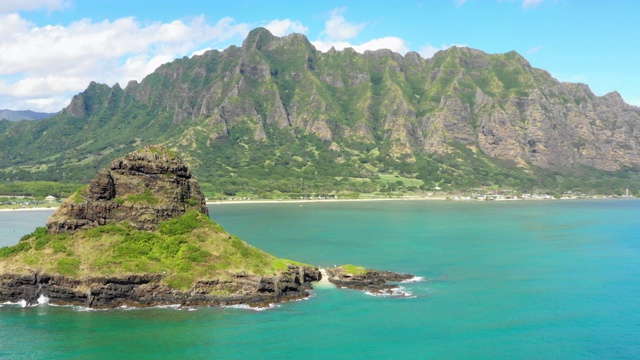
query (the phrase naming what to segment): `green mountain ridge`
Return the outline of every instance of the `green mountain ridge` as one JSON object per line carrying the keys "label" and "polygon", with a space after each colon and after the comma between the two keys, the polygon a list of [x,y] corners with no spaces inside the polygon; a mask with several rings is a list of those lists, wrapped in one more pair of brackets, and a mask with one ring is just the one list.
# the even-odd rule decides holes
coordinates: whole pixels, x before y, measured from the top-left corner
{"label": "green mountain ridge", "polygon": [[45,119],[51,117],[56,114],[52,113],[37,112],[29,110],[18,110],[0,109],[0,119],[3,119],[11,121],[32,120],[38,120]]}
{"label": "green mountain ridge", "polygon": [[140,82],[131,82],[124,88],[91,83],[85,91],[75,96],[67,108],[51,119],[35,122],[12,123],[0,120],[0,180],[40,180],[87,182],[86,174],[95,172],[114,158],[142,145],[159,143],[178,151],[201,181],[202,188],[209,196],[253,194],[264,196],[324,194],[339,192],[393,192],[435,188],[462,189],[482,187],[507,187],[527,191],[543,189],[619,192],[626,187],[637,193],[640,164],[640,109],[626,104],[616,92],[598,98],[583,84],[560,83],[544,70],[534,68],[516,52],[491,55],[478,50],[452,47],[425,60],[413,51],[403,56],[385,49],[358,54],[352,49],[322,52],[316,50],[303,35],[295,34],[279,38],[261,28],[251,31],[241,47],[232,46],[164,64]]}

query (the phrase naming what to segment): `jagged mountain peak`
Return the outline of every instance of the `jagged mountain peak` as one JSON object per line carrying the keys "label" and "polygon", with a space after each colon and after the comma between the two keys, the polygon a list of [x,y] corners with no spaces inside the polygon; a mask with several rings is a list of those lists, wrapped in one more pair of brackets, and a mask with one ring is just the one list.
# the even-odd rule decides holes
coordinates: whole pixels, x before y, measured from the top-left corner
{"label": "jagged mountain peak", "polygon": [[294,33],[281,37],[274,36],[268,29],[260,27],[250,31],[243,43],[241,48],[245,51],[255,49],[259,51],[266,50],[273,50],[280,47],[289,45],[297,47],[300,46],[314,52],[316,51],[315,47],[311,44],[306,36],[302,34]]}
{"label": "jagged mountain peak", "polygon": [[[321,176],[334,173],[333,167],[353,177],[366,176],[387,167],[394,170],[400,164],[419,164],[431,158],[473,149],[477,155],[526,169],[570,169],[583,166],[609,171],[640,167],[640,112],[614,94],[598,97],[584,84],[561,83],[544,70],[534,68],[518,53],[491,54],[467,47],[450,47],[425,60],[414,51],[403,55],[387,50],[368,51],[361,55],[352,49],[317,51],[304,35],[273,36],[267,29],[259,28],[251,31],[242,45],[174,61],[163,65],[139,83],[129,83],[125,89],[92,83],[85,92],[77,95],[61,116],[45,122],[58,130],[34,132],[31,151],[6,156],[14,165],[52,157],[44,150],[54,148],[66,156],[98,157],[106,162],[115,143],[119,154],[147,141],[166,144],[182,150],[197,172],[236,175],[246,167],[291,165],[293,160],[280,161],[283,154],[301,159],[298,168],[285,170],[286,176],[295,177],[304,170]],[[311,140],[320,141],[311,148],[297,148],[298,155],[283,148]],[[74,135],[66,138],[63,147],[55,136],[56,132]],[[421,170],[403,169],[414,176],[432,168],[426,166]],[[270,156],[257,156],[253,151],[270,151]],[[322,170],[316,168],[318,158],[322,158]],[[3,137],[9,145],[16,138]],[[82,136],[93,139],[87,145]],[[424,178],[436,177],[425,173]]]}

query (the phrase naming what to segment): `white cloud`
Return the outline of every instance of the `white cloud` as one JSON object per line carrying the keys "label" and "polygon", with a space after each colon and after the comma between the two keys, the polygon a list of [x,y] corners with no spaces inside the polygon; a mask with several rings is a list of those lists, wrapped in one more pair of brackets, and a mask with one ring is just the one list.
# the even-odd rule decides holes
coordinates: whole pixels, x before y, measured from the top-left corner
{"label": "white cloud", "polygon": [[523,0],[522,6],[524,9],[528,9],[537,7],[543,0]]}
{"label": "white cloud", "polygon": [[459,47],[467,47],[467,45],[465,44],[452,44],[448,45],[444,44],[443,45],[439,47],[435,47],[430,44],[428,44],[420,48],[419,53],[423,58],[427,59],[433,57],[433,55],[439,51],[445,50],[449,48],[454,46]]}
{"label": "white cloud", "polygon": [[467,1],[465,0],[455,0],[456,6],[460,7],[461,6]]}
{"label": "white cloud", "polygon": [[326,21],[323,33],[330,39],[336,41],[341,41],[355,38],[365,26],[364,24],[349,23],[342,15],[346,10],[346,8],[342,8],[334,9],[331,13],[330,18]]}
{"label": "white cloud", "polygon": [[49,11],[62,10],[66,8],[70,7],[70,2],[66,0],[2,0],[0,3],[0,13],[5,13],[25,11],[31,11],[41,9],[45,9]]}
{"label": "white cloud", "polygon": [[281,20],[277,19],[270,22],[269,24],[265,25],[265,28],[269,30],[272,34],[279,37],[287,35],[291,33],[300,33],[304,34],[309,30],[301,22],[288,19]]}
{"label": "white cloud", "polygon": [[343,41],[313,41],[312,43],[318,50],[326,52],[333,46],[336,50],[342,50],[346,48],[353,48],[356,52],[361,53],[368,50],[389,49],[400,54],[404,54],[409,51],[409,48],[407,42],[400,38],[396,37],[386,37],[382,38],[376,39],[357,45]]}
{"label": "white cloud", "polygon": [[320,39],[311,42],[318,50],[326,52],[332,47],[338,50],[342,50],[346,48],[351,48],[360,53],[369,50],[388,49],[403,54],[409,51],[409,44],[404,40],[397,37],[384,37],[370,40],[366,42],[358,44],[348,40],[355,38],[367,24],[361,24],[351,23],[346,20],[343,15],[347,9],[343,7],[335,9],[331,12],[329,19],[325,23],[325,27],[320,35]]}
{"label": "white cloud", "polygon": [[60,25],[39,27],[16,14],[0,14],[0,53],[10,55],[0,57],[0,98],[0,108],[19,109],[18,105],[34,104],[33,110],[48,111],[57,111],[67,104],[59,102],[60,98],[70,99],[73,94],[83,90],[92,80],[112,85],[117,82],[124,86],[130,79],[140,80],[160,65],[182,56],[191,54],[197,49],[205,49],[225,45],[233,39],[244,38],[250,29],[248,24],[237,23],[231,18],[224,18],[211,25],[201,16],[186,20],[178,20],[167,23],[158,22],[142,24],[132,17],[96,22],[86,19],[64,26]]}

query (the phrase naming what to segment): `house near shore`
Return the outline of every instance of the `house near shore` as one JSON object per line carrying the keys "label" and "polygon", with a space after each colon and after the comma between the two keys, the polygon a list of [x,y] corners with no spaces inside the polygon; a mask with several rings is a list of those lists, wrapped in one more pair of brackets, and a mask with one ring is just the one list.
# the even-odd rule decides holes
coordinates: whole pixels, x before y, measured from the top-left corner
{"label": "house near shore", "polygon": [[49,195],[45,197],[45,200],[49,202],[52,202],[56,200],[57,198],[55,196]]}

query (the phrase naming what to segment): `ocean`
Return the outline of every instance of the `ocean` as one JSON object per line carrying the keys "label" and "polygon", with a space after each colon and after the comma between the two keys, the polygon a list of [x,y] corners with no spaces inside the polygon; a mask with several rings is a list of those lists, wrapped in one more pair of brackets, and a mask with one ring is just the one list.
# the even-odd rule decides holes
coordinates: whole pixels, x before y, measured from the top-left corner
{"label": "ocean", "polygon": [[[278,305],[262,311],[241,308],[147,309],[122,309],[95,311],[73,307],[1,305],[0,310],[0,358],[15,359],[175,359],[481,359],[640,359],[640,200],[559,200],[551,201],[479,202],[423,201],[394,201],[210,205],[211,217],[228,230],[248,242],[275,255],[324,267],[347,263],[417,275],[424,281],[402,284],[404,295],[395,297],[376,297],[358,291],[317,286],[310,299]],[[12,244],[37,226],[43,226],[51,211],[33,212],[0,212],[0,246]]]}

